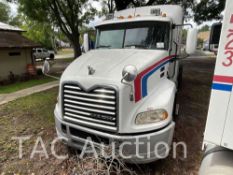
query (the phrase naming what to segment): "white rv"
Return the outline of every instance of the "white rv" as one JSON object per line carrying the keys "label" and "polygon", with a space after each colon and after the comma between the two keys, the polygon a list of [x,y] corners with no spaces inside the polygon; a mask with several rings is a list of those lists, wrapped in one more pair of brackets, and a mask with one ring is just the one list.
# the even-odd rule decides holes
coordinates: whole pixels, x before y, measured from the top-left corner
{"label": "white rv", "polygon": [[[60,81],[58,101],[54,111],[55,117],[57,134],[61,138],[67,141],[68,145],[82,149],[87,138],[90,137],[96,146],[102,143],[107,145],[114,141],[120,144],[127,142],[124,146],[124,152],[128,155],[132,155],[131,159],[135,162],[142,163],[150,162],[159,159],[152,151],[148,153],[148,140],[151,148],[154,148],[157,143],[162,142],[170,145],[172,141],[175,125],[173,112],[175,107],[175,98],[178,88],[180,72],[179,63],[181,44],[181,36],[183,24],[183,10],[180,6],[172,5],[163,5],[130,9],[116,12],[114,15],[110,15],[102,22],[96,26],[97,36],[95,50],[88,51],[87,35],[83,36],[85,41],[84,46],[86,53],[76,60],[65,70]],[[190,30],[187,41],[186,51],[189,55],[195,51],[196,43],[196,30]],[[139,144],[140,159],[134,155],[138,151],[135,146],[135,140],[138,139],[146,144]],[[157,152],[162,154],[166,151],[162,145]]]}

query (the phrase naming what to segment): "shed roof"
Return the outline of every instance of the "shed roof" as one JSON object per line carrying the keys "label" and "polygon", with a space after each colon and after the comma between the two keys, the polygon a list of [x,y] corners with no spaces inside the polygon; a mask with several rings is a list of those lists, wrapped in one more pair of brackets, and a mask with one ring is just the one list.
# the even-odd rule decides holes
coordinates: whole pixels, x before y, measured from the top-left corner
{"label": "shed roof", "polygon": [[21,33],[15,32],[4,31],[0,31],[0,48],[28,48],[39,47],[40,45],[36,43],[35,43],[32,41],[21,35]]}
{"label": "shed roof", "polygon": [[21,32],[25,32],[25,31],[17,27],[9,25],[9,24],[4,23],[0,22],[0,31],[4,30],[5,31],[14,31]]}

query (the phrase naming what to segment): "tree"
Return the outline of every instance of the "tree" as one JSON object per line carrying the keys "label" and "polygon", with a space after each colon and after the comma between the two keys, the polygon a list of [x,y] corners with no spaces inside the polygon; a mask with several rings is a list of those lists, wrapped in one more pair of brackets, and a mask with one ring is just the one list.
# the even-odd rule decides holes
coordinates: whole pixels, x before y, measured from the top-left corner
{"label": "tree", "polygon": [[[53,48],[53,41],[52,43],[53,35],[53,31],[50,24],[46,23],[40,23],[40,22],[28,19],[24,20],[22,27],[21,25],[20,27],[24,30],[28,32],[23,33],[24,36],[30,39],[35,42],[39,43],[44,46],[44,47],[49,49]],[[27,18],[26,16],[25,18]]]}
{"label": "tree", "polygon": [[21,12],[22,12],[31,19],[35,20],[39,22],[49,22],[52,26],[59,27],[60,29],[66,36],[72,44],[74,49],[75,58],[81,55],[81,50],[79,41],[80,37],[80,27],[84,24],[88,24],[92,20],[93,20],[95,15],[97,11],[92,7],[91,3],[87,0],[68,0],[64,1],[58,0],[35,0],[31,1],[27,0],[17,0],[20,6],[19,8]]}
{"label": "tree", "polygon": [[186,0],[188,1],[180,0],[146,0],[148,1],[144,0],[115,0],[117,10],[122,10],[127,8],[130,4],[136,7],[143,6],[147,6],[159,4],[182,4],[182,5],[186,10],[187,8],[188,7],[192,7],[194,3],[194,0]]}
{"label": "tree", "polygon": [[216,19],[221,19],[221,12],[224,10],[225,6],[225,0],[201,0],[200,3],[197,4],[193,10],[194,10],[194,18],[196,22],[201,23],[204,21],[206,21]]}
{"label": "tree", "polygon": [[209,25],[205,25],[198,31],[201,32],[205,32],[210,30],[210,26]]}
{"label": "tree", "polygon": [[196,22],[201,23],[205,21],[211,20],[214,19],[220,19],[221,17],[221,13],[224,9],[225,5],[225,0],[201,0],[198,4],[196,0],[148,0],[115,0],[116,8],[117,10],[121,10],[125,9],[131,5],[132,6],[137,7],[142,6],[146,6],[158,4],[181,4],[185,10],[186,16],[190,16],[189,11],[193,9],[194,14],[194,18]]}
{"label": "tree", "polygon": [[8,23],[13,26],[15,26],[20,27],[22,24],[22,18],[20,14],[19,14],[16,16],[11,17]]}
{"label": "tree", "polygon": [[102,0],[101,4],[102,8],[102,11],[101,15],[110,14],[108,13],[113,13],[115,10],[116,9],[114,0]]}
{"label": "tree", "polygon": [[0,22],[8,23],[8,22],[10,19],[10,9],[9,5],[5,4],[7,3],[0,2]]}

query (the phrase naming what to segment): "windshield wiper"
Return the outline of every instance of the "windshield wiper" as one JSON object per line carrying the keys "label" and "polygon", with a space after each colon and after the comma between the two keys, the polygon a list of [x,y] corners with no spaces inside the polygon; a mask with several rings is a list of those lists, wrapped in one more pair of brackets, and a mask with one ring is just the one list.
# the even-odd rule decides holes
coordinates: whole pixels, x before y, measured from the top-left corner
{"label": "windshield wiper", "polygon": [[129,45],[125,45],[124,48],[131,47],[140,48],[147,49],[147,46],[143,45],[135,44],[131,44]]}
{"label": "windshield wiper", "polygon": [[111,48],[111,46],[109,45],[100,45],[96,47],[98,48],[96,49],[101,48]]}

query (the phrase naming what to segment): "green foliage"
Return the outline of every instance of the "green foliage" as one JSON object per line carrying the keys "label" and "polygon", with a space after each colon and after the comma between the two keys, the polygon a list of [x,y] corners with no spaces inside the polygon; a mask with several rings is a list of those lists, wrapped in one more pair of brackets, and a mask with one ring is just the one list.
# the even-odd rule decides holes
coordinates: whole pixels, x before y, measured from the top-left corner
{"label": "green foliage", "polygon": [[51,25],[47,23],[41,23],[33,20],[27,19],[26,19],[24,23],[21,27],[23,30],[28,31],[24,33],[24,36],[30,39],[35,42],[39,43],[44,47],[50,49],[54,48],[53,47],[52,43],[53,31],[51,28]]}
{"label": "green foliage", "polygon": [[11,18],[9,22],[10,25],[20,27],[22,24],[22,19],[20,15],[18,15],[16,16]]}
{"label": "green foliage", "polygon": [[38,79],[34,79],[27,81],[23,82],[19,82],[12,84],[4,86],[0,86],[0,94],[5,94],[14,92],[24,89],[29,88],[34,86],[43,84],[53,81],[55,81],[55,79],[47,77],[45,77]]}
{"label": "green foliage", "polygon": [[92,41],[95,41],[96,37],[96,36],[94,28],[89,27],[85,26],[82,26],[80,29],[80,35],[81,33],[80,38],[80,43],[83,43],[83,35],[86,33],[88,33],[89,37]]}
{"label": "green foliage", "polygon": [[220,19],[221,17],[221,13],[224,9],[225,4],[225,0],[202,0],[198,3],[197,0],[185,0],[187,1],[181,0],[115,0],[116,8],[118,10],[122,10],[127,8],[131,6],[137,7],[141,6],[145,6],[159,4],[181,4],[185,10],[186,14],[186,17],[190,17],[190,12],[189,14],[190,9],[193,10],[194,14],[194,18],[196,22],[201,23],[205,21],[216,19]]}
{"label": "green foliage", "polygon": [[200,3],[197,4],[193,10],[194,10],[194,17],[196,22],[201,23],[204,21],[206,21],[214,19],[221,19],[221,13],[224,9],[225,5],[225,0],[201,0]]}
{"label": "green foliage", "polygon": [[188,31],[185,29],[183,29],[182,32],[182,44],[186,44],[186,42]]}
{"label": "green foliage", "polygon": [[189,8],[193,6],[194,4],[194,0],[185,0],[187,1],[181,0],[115,0],[115,2],[117,10],[121,10],[126,8],[130,5],[131,6],[139,7],[140,6],[146,6],[160,4],[182,4],[182,5],[186,10],[189,6]]}
{"label": "green foliage", "polygon": [[47,0],[18,0],[19,6],[19,11],[23,13],[25,15],[32,20],[34,20],[40,22],[48,22],[49,14],[49,8]]}
{"label": "green foliage", "polygon": [[50,23],[54,27],[59,27],[62,32],[63,32],[73,45],[75,52],[75,57],[81,55],[80,42],[79,44],[80,32],[80,28],[83,24],[87,24],[93,19],[97,12],[97,10],[93,8],[89,0],[69,0],[65,1],[57,0],[35,0],[31,1],[27,0],[18,0],[20,7],[20,11],[22,12],[29,18],[36,21]]}
{"label": "green foliage", "polygon": [[[100,16],[106,15],[107,14],[112,13],[116,10],[115,1],[113,0],[102,0],[101,2],[102,10],[100,14]],[[98,1],[100,0],[95,0]]]}
{"label": "green foliage", "polygon": [[0,3],[0,22],[8,23],[8,22],[10,19],[10,8],[8,4],[1,2]]}
{"label": "green foliage", "polygon": [[205,25],[198,31],[201,32],[210,31],[210,26],[206,25]]}
{"label": "green foliage", "polygon": [[197,47],[200,48],[203,46],[204,40],[199,38],[198,37],[197,43]]}

